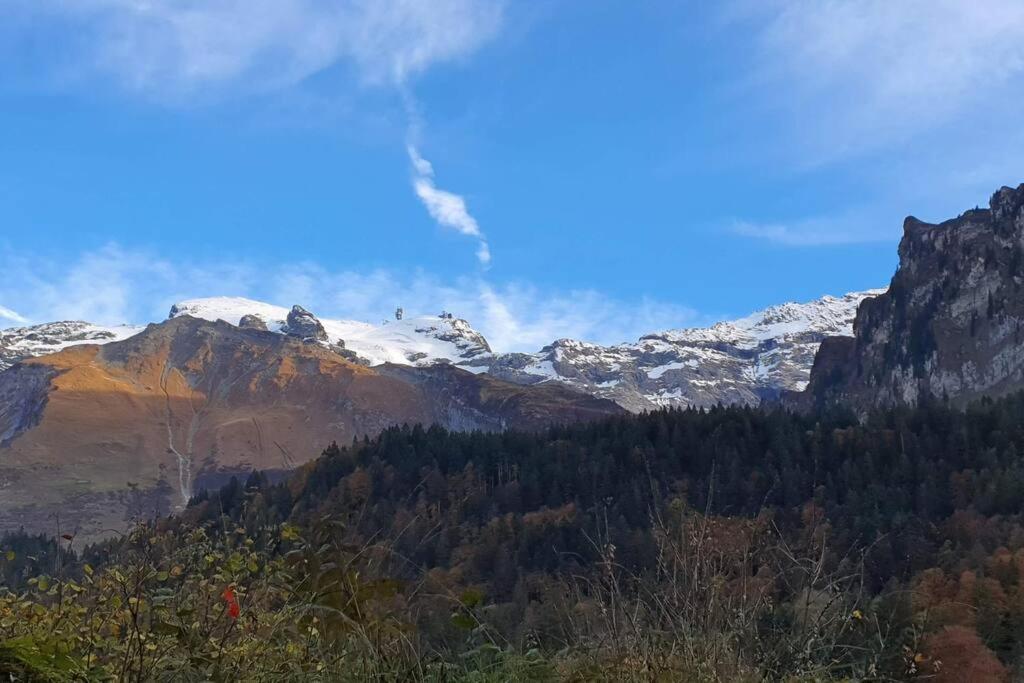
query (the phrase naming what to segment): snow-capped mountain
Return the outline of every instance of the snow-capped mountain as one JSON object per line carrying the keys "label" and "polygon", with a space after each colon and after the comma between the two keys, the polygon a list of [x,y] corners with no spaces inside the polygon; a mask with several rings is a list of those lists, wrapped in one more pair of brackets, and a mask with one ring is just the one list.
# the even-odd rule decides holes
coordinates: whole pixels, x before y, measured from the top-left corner
{"label": "snow-capped mountain", "polygon": [[23,358],[39,356],[56,352],[73,345],[87,343],[101,344],[128,338],[140,332],[145,327],[129,325],[103,326],[81,321],[62,321],[29,326],[0,330],[0,372]]}
{"label": "snow-capped mountain", "polygon": [[620,406],[555,383],[524,387],[437,363],[429,367],[386,364],[369,367],[346,361],[319,321],[306,311],[293,309],[288,312],[284,333],[262,330],[254,317],[239,325],[182,315],[148,326],[130,338],[101,345],[73,345],[61,351],[17,363],[0,374],[0,533],[22,528],[39,533],[53,528],[53,513],[59,510],[61,523],[86,543],[104,537],[131,519],[165,514],[185,504],[196,491],[220,486],[234,476],[244,479],[252,470],[291,470],[316,457],[333,439],[343,443],[401,424],[425,424],[466,431],[537,430],[553,424],[599,419],[624,412]]}
{"label": "snow-capped mountain", "polygon": [[804,304],[788,303],[775,306],[737,320],[718,323],[710,327],[673,330],[646,335],[634,343],[605,347],[575,340],[559,340],[534,354],[506,354],[496,358],[489,371],[497,377],[521,383],[559,381],[596,396],[612,399],[629,410],[637,411],[667,406],[708,406],[716,404],[757,404],[764,398],[774,397],[782,390],[800,390],[806,385],[818,346],[826,336],[850,336],[857,307],[863,299],[880,294],[885,290],[871,290],[838,297],[829,296]]}
{"label": "snow-capped mountain", "polygon": [[[298,305],[290,309],[244,298],[218,297],[182,301],[171,308],[169,318],[188,316],[299,337],[329,347],[353,361],[372,367],[387,363],[425,367],[444,363],[519,384],[562,383],[589,395],[611,399],[629,410],[638,411],[667,406],[708,406],[720,403],[755,404],[784,390],[801,390],[806,385],[816,350],[826,336],[852,336],[852,322],[860,302],[885,290],[871,290],[838,297],[827,296],[811,302],[781,304],[739,319],[703,328],[678,329],[646,335],[633,343],[606,346],[563,338],[534,353],[493,353],[484,337],[466,321],[447,314],[396,319],[377,325],[357,321],[318,318]],[[24,357],[43,355],[77,343],[103,343],[128,337],[142,329],[130,326],[104,327],[75,322],[0,331],[0,369]]]}
{"label": "snow-capped mountain", "polygon": [[185,315],[212,321],[220,319],[236,325],[249,326],[262,324],[267,330],[284,333],[295,333],[295,327],[301,328],[301,319],[307,316],[320,324],[325,335],[320,341],[344,349],[353,359],[372,366],[390,363],[420,366],[451,363],[479,373],[487,368],[471,362],[491,357],[491,350],[485,338],[464,320],[446,315],[413,317],[387,321],[379,326],[357,321],[317,318],[298,306],[289,309],[243,298],[215,297],[184,301],[172,306],[169,318]]}

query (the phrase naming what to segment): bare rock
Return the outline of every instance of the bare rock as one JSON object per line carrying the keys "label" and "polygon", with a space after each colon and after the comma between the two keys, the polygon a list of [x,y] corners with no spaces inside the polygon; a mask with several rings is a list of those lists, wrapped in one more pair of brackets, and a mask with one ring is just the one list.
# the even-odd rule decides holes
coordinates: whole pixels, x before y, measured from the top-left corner
{"label": "bare rock", "polygon": [[248,314],[241,317],[238,326],[245,329],[251,329],[264,331],[268,331],[268,327],[263,319],[253,314]]}
{"label": "bare rock", "polygon": [[290,335],[306,340],[326,341],[328,336],[322,323],[310,312],[298,305],[294,305],[288,315],[283,331]]}

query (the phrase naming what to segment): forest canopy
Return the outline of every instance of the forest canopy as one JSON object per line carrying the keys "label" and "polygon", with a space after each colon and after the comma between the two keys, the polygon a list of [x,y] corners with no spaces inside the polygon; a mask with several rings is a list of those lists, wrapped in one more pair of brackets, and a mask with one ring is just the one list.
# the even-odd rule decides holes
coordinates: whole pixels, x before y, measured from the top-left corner
{"label": "forest canopy", "polygon": [[[75,552],[72,539],[8,536],[2,563],[8,615],[26,609],[40,625],[0,616],[0,631],[11,660],[30,667],[33,654],[55,646],[44,632],[82,607],[83,614],[109,611],[87,644],[70,636],[60,644],[70,670],[137,671],[143,679],[186,663],[205,676],[229,680],[243,670],[257,674],[249,660],[257,641],[278,667],[264,676],[331,677],[342,670],[438,681],[479,674],[528,679],[646,679],[654,675],[710,680],[865,677],[1002,680],[1017,672],[1024,642],[1024,524],[1024,394],[956,410],[940,404],[875,412],[861,421],[842,413],[811,415],[738,407],[663,411],[529,433],[455,433],[437,427],[403,426],[342,446],[334,444],[287,480],[275,484],[259,473],[197,496],[180,515],[149,522],[125,537]],[[128,631],[140,636],[114,648],[103,640]]]}

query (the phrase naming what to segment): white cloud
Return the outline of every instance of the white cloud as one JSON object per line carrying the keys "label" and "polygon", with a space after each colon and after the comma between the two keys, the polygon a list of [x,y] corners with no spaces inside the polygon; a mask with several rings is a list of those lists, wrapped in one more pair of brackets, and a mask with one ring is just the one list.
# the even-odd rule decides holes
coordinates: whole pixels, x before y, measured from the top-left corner
{"label": "white cloud", "polygon": [[[386,317],[400,304],[408,314],[435,314],[444,309],[466,319],[488,339],[494,349],[501,351],[534,351],[558,338],[569,337],[604,343],[615,343],[635,339],[648,332],[704,322],[692,309],[646,299],[635,301],[619,300],[592,290],[552,290],[521,282],[493,283],[477,277],[462,277],[446,280],[422,271],[405,276],[385,269],[367,272],[315,272],[312,279],[321,284],[311,300],[311,309],[324,315],[353,318],[374,322]],[[275,301],[291,301],[271,293]]]}
{"label": "white cloud", "polygon": [[432,164],[421,156],[415,146],[410,143],[407,148],[415,173],[421,177],[434,177],[434,170]]}
{"label": "white cloud", "polygon": [[475,254],[479,262],[485,266],[485,267],[489,265],[492,259],[490,248],[488,242],[482,240],[478,243],[478,247]]}
{"label": "white cloud", "polygon": [[[744,115],[753,113],[758,121],[749,144],[770,157],[773,172],[819,173],[828,166],[844,185],[857,188],[845,198],[836,195],[834,213],[785,221],[751,217],[729,226],[733,233],[788,246],[818,246],[898,240],[904,214],[922,212],[928,220],[941,220],[983,201],[999,185],[1019,182],[1022,139],[1018,129],[1024,90],[1024,3],[1014,0],[735,0],[727,5],[752,33],[748,78],[738,90]],[[838,180],[807,175],[807,184],[834,183]]]}
{"label": "white cloud", "polygon": [[734,221],[730,227],[730,232],[743,236],[768,241],[787,246],[825,246],[875,242],[890,240],[899,235],[900,224],[897,220],[887,221],[876,217],[871,218],[867,212],[854,214],[850,213],[831,217],[817,217],[805,218],[787,222],[761,222],[741,220]]}
{"label": "white cloud", "polygon": [[476,221],[468,212],[465,201],[461,196],[436,188],[431,179],[424,177],[417,177],[414,182],[415,191],[428,210],[432,217],[442,225],[456,230],[460,233],[467,236],[480,237],[481,233]]}
{"label": "white cloud", "polygon": [[412,143],[407,148],[414,172],[413,185],[415,192],[433,219],[441,226],[453,229],[463,235],[478,239],[478,247],[476,254],[479,262],[485,267],[490,264],[491,256],[489,245],[480,229],[476,220],[469,212],[465,201],[462,196],[437,188],[434,181],[434,170],[432,164],[421,156],[418,150]]}
{"label": "white cloud", "polygon": [[757,76],[773,101],[794,116],[794,137],[821,162],[905,143],[910,137],[970,115],[990,116],[1001,109],[1017,117],[1024,80],[1024,4],[1016,0],[783,0],[764,1],[739,0],[742,15],[754,22],[756,34],[755,51]]}
{"label": "white cloud", "polygon": [[348,316],[375,322],[388,315],[399,304],[412,314],[433,314],[446,310],[466,319],[488,339],[494,349],[501,351],[534,351],[558,338],[574,338],[608,344],[631,340],[649,332],[705,322],[693,309],[643,298],[637,301],[615,299],[594,290],[553,290],[522,282],[492,283],[477,277],[463,277],[448,281],[423,271],[407,276],[384,270],[366,273],[352,272],[318,274],[315,279],[325,285],[313,305],[325,315]]}
{"label": "white cloud", "polygon": [[52,22],[70,27],[73,36],[64,47],[77,52],[70,61],[81,68],[110,75],[130,89],[165,97],[207,89],[265,90],[295,83],[343,61],[355,64],[364,80],[374,83],[401,83],[434,64],[458,59],[472,53],[495,34],[502,20],[503,0],[213,0],[12,0],[0,14],[19,13],[34,19],[37,25]]}
{"label": "white cloud", "polygon": [[161,321],[174,302],[189,298],[220,295],[243,296],[284,305],[301,304],[319,315],[376,322],[389,317],[397,305],[403,306],[408,314],[435,314],[444,309],[470,321],[498,351],[534,351],[558,338],[572,337],[606,344],[632,340],[647,332],[707,322],[690,309],[647,299],[622,301],[592,290],[553,291],[522,282],[492,283],[478,277],[442,278],[423,271],[400,274],[389,270],[331,271],[310,263],[280,263],[272,266],[211,261],[177,261],[152,252],[111,245],[82,255],[72,263],[0,251],[0,270],[7,275],[0,284],[0,300],[15,304],[26,320],[37,322],[65,319],[81,319],[103,323]]}
{"label": "white cloud", "polygon": [[0,283],[0,300],[14,303],[25,321],[35,322],[82,319],[93,322],[113,324],[125,322],[148,321],[162,318],[171,304],[191,291],[212,291],[218,288],[228,292],[242,291],[252,281],[254,274],[248,266],[218,264],[176,263],[144,250],[129,250],[113,244],[83,254],[71,263],[49,260],[36,255],[28,256],[9,251],[0,251],[0,271],[6,275]]}
{"label": "white cloud", "polygon": [[1,305],[0,308],[0,320],[18,323],[24,323],[28,322],[28,319],[20,315],[14,311]]}
{"label": "white cloud", "polygon": [[[90,77],[97,71],[111,75],[128,89],[163,99],[175,100],[206,92],[218,96],[237,91],[266,91],[297,83],[340,62],[353,64],[366,82],[395,87],[405,103],[410,122],[410,138],[422,127],[407,80],[434,65],[468,56],[496,34],[502,21],[505,0],[14,0],[5,8],[0,4],[0,22],[11,13],[34,18],[43,23],[68,23],[75,36],[63,50],[85,54],[70,61],[87,65],[77,78]],[[415,173],[413,189],[437,224],[478,239],[477,260],[486,267],[491,261],[491,250],[463,197],[435,186],[433,166],[409,146]]]}

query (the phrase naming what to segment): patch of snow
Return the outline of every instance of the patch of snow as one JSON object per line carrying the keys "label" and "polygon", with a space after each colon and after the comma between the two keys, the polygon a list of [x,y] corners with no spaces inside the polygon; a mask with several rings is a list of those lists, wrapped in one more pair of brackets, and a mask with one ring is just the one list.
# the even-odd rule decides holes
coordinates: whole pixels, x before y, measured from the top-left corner
{"label": "patch of snow", "polygon": [[[441,362],[449,362],[458,365],[491,353],[486,340],[461,319],[436,316],[420,316],[388,321],[380,325],[351,320],[318,318],[323,326],[330,344],[340,344],[373,366],[388,363],[411,365],[429,365]],[[175,304],[171,310],[171,317],[186,315],[213,321],[220,319],[237,325],[244,315],[253,315],[261,319],[271,331],[283,332],[290,309],[243,298],[213,297],[185,301]],[[478,373],[487,369],[473,369]]]}
{"label": "patch of snow", "polygon": [[126,339],[142,331],[145,326],[129,325],[116,325],[108,326],[79,321],[62,321],[0,330],[0,371],[22,358],[33,357],[55,353],[73,346],[85,344],[102,344]]}
{"label": "patch of snow", "polygon": [[661,377],[667,372],[673,370],[677,370],[685,368],[696,368],[700,363],[694,359],[687,359],[689,360],[678,362],[673,362],[662,365],[646,370],[646,374],[653,379],[657,379]]}

